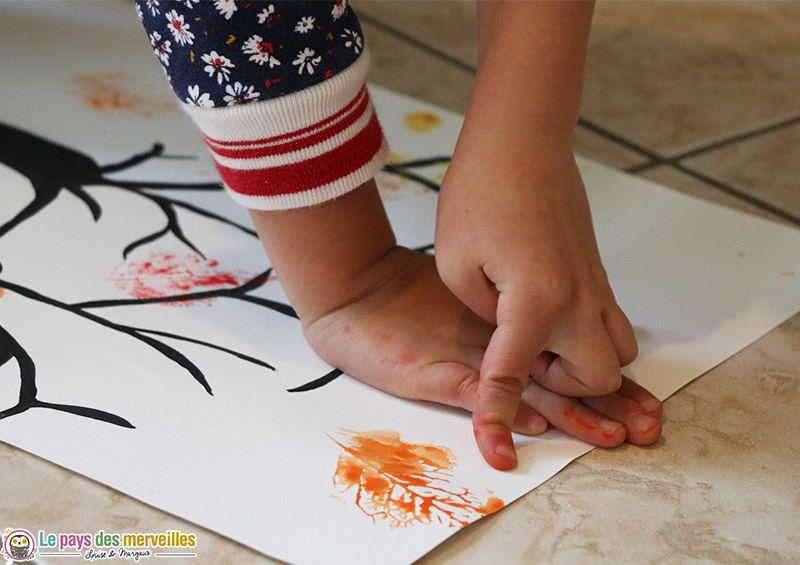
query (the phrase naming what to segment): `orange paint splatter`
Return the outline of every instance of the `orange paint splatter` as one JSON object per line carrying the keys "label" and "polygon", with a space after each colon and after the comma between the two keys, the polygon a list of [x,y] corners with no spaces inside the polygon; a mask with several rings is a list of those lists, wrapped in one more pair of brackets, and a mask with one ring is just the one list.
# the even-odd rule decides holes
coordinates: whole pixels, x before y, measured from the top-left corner
{"label": "orange paint splatter", "polygon": [[354,489],[356,506],[374,521],[384,521],[394,528],[423,524],[439,523],[451,527],[462,527],[479,518],[497,511],[505,505],[501,499],[491,496],[483,503],[467,489],[452,486],[452,471],[458,462],[455,456],[447,447],[402,442],[398,432],[383,430],[360,433],[341,429],[342,441],[329,437],[346,452],[339,456],[333,483],[343,492]]}
{"label": "orange paint splatter", "polygon": [[135,76],[127,73],[115,72],[76,75],[72,78],[77,87],[74,93],[86,106],[99,112],[125,114],[140,117],[157,117],[176,111],[176,106],[172,98],[154,96],[143,91],[139,95],[136,91],[139,87]]}
{"label": "orange paint splatter", "polygon": [[4,290],[1,286],[0,288],[0,299],[3,296],[5,291]]}
{"label": "orange paint splatter", "polygon": [[779,273],[779,276],[784,276],[786,277],[790,276],[794,276],[795,273],[792,271],[784,271]]}
{"label": "orange paint splatter", "polygon": [[438,116],[430,112],[416,112],[405,115],[404,123],[410,130],[419,133],[424,133],[432,130],[441,125],[442,119]]}
{"label": "orange paint splatter", "polygon": [[[191,253],[186,255],[164,252],[153,252],[143,261],[128,261],[117,266],[111,273],[110,278],[118,288],[138,299],[159,298],[222,288],[239,286],[252,277],[251,273],[221,271],[216,260],[204,260],[198,255]],[[199,300],[166,302],[162,304],[173,306],[190,306],[200,303],[211,304],[213,298]]]}

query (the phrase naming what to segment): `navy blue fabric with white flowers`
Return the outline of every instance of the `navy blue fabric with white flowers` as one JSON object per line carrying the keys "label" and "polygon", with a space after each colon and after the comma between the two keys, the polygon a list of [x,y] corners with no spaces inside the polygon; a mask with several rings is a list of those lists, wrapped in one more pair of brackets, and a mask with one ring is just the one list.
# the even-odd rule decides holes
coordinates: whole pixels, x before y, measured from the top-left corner
{"label": "navy blue fabric with white flowers", "polygon": [[315,1],[192,0],[136,0],[136,10],[144,26],[153,49],[169,77],[172,89],[182,101],[202,107],[218,107],[270,99],[301,90],[319,83],[345,69],[355,61],[363,50],[362,32],[356,16],[345,0]]}

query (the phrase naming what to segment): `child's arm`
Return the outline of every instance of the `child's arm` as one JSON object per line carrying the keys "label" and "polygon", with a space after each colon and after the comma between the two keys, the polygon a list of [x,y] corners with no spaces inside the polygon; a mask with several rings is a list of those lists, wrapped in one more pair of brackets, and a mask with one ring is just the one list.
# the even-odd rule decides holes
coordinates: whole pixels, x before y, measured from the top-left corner
{"label": "child's arm", "polygon": [[[430,257],[397,246],[372,177],[379,170],[387,150],[363,85],[367,63],[356,18],[345,5],[333,2],[259,2],[221,6],[208,2],[186,5],[176,2],[153,4],[137,0],[149,39],[171,80],[172,87],[202,131],[231,195],[248,208],[282,285],[301,318],[306,339],[322,358],[361,381],[400,397],[433,401],[472,410],[476,408],[479,363],[495,328],[469,310],[443,284]],[[609,448],[626,440],[639,444],[653,443],[660,433],[660,403],[641,388],[628,381],[620,392],[601,399],[581,401],[528,385],[525,401],[515,412],[514,430],[534,434],[547,428],[547,421],[582,440]],[[315,54],[299,57],[307,48]]]}
{"label": "child's arm", "polygon": [[638,351],[631,325],[615,301],[598,253],[585,191],[572,152],[572,136],[579,112],[586,49],[593,7],[592,2],[490,2],[479,3],[480,59],[478,73],[467,116],[440,197],[436,239],[436,262],[443,280],[456,295],[483,318],[498,325],[483,361],[473,421],[476,437],[486,460],[503,469],[515,465],[510,429],[529,376],[548,389],[564,395],[590,397],[616,392],[621,382],[620,366],[632,362]]}

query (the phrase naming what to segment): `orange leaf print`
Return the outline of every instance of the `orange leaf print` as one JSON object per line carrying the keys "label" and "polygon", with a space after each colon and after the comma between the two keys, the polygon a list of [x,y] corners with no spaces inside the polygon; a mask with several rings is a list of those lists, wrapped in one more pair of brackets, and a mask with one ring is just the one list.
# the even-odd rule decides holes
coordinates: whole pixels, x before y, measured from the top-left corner
{"label": "orange leaf print", "polygon": [[374,521],[387,521],[391,527],[404,527],[420,524],[438,523],[451,527],[462,527],[483,516],[493,513],[504,506],[503,500],[492,496],[484,504],[467,489],[452,486],[452,471],[457,463],[455,455],[447,447],[402,442],[398,432],[383,430],[359,433],[349,430],[341,430],[342,442],[328,436],[345,451],[339,457],[333,482],[342,492],[355,489],[355,501],[360,510]]}

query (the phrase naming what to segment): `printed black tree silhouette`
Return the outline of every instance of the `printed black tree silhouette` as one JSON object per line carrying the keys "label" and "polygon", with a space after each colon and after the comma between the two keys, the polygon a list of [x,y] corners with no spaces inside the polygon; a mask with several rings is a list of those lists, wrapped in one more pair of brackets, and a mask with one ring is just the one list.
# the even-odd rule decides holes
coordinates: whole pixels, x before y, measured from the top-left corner
{"label": "printed black tree silhouette", "polygon": [[[206,209],[151,191],[162,189],[217,191],[223,189],[219,183],[181,183],[126,181],[110,179],[105,175],[133,167],[153,158],[174,158],[164,155],[164,146],[156,142],[151,149],[119,163],[101,166],[89,156],[0,122],[0,162],[28,178],[34,191],[34,199],[12,218],[0,226],[0,238],[48,206],[65,190],[78,197],[89,209],[95,222],[102,216],[102,209],[98,202],[84,190],[85,186],[97,185],[108,186],[134,193],[156,205],[164,213],[165,225],[161,230],[143,236],[127,245],[121,252],[124,259],[136,248],[171,234],[200,256],[206,258],[201,251],[182,230],[177,213],[178,208],[233,227],[252,237],[256,237],[254,230]],[[152,298],[100,300],[68,304],[1,277],[0,288],[48,306],[73,314],[107,329],[122,333],[147,345],[185,370],[211,395],[212,389],[201,369],[185,355],[158,338],[166,338],[192,343],[225,353],[272,371],[277,369],[265,361],[212,343],[169,332],[120,324],[94,314],[91,310],[115,306],[130,306],[168,302],[188,302],[220,297],[226,297],[254,304],[293,318],[298,316],[290,305],[249,294],[265,284],[272,272],[270,268],[238,286]],[[133,424],[120,416],[94,408],[41,401],[37,395],[35,362],[20,343],[0,323],[0,367],[14,359],[19,367],[20,385],[19,399],[16,406],[0,411],[0,419],[21,413],[35,407],[53,409],[133,429]],[[450,162],[450,157],[437,157],[387,165],[385,171],[421,184],[438,192],[438,184],[416,173],[412,169]],[[341,371],[335,369],[287,392],[307,392],[321,387],[342,375]],[[416,248],[426,253],[434,248],[432,244]],[[0,276],[4,269],[0,261]]]}

